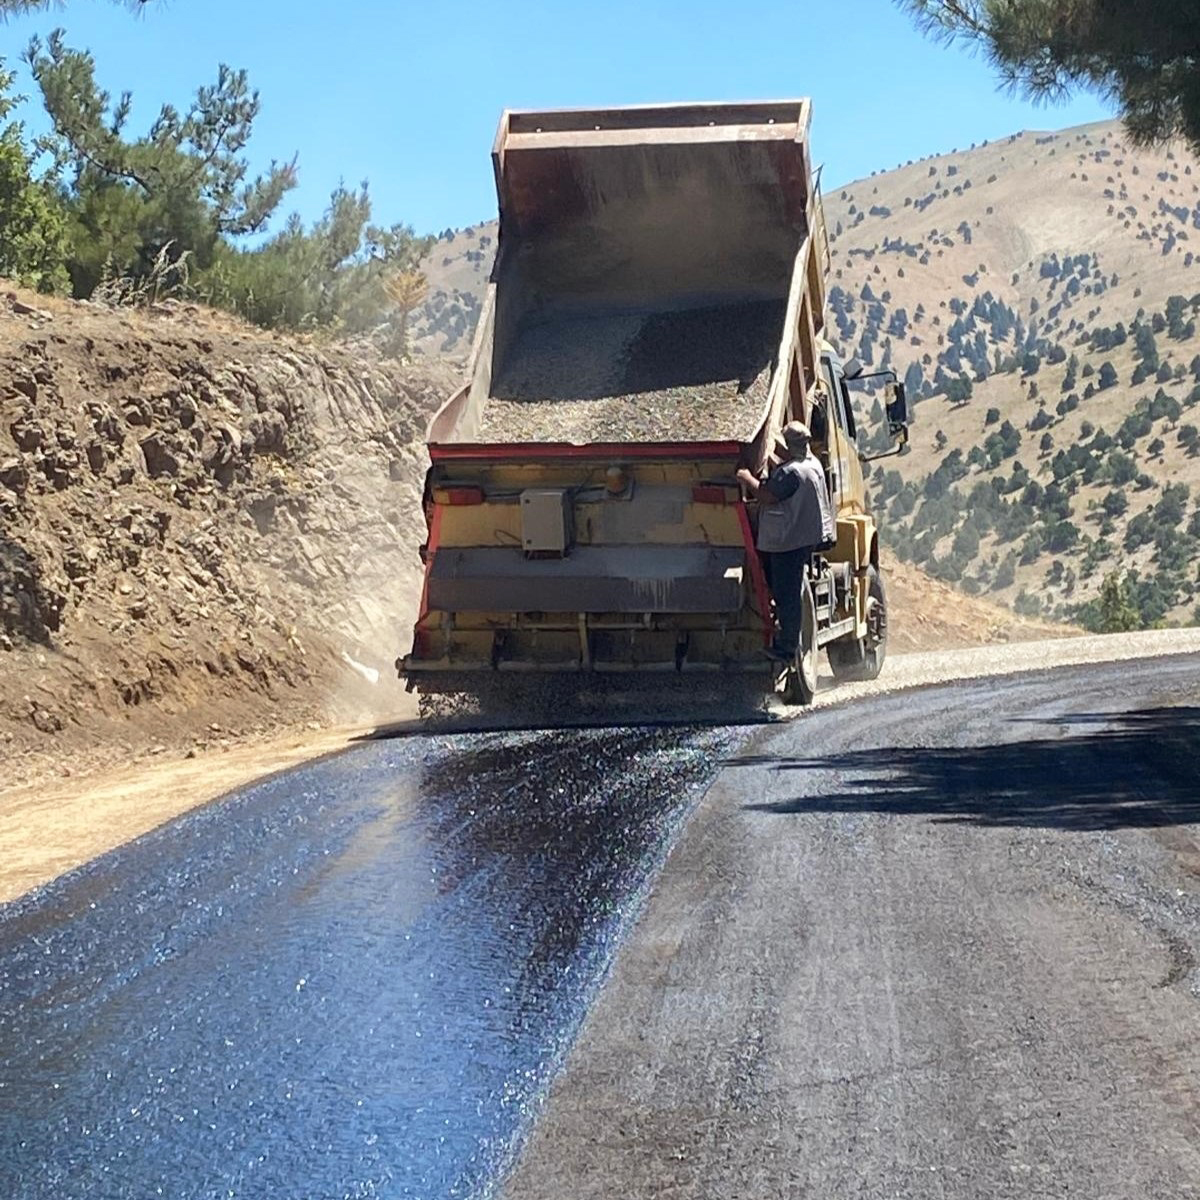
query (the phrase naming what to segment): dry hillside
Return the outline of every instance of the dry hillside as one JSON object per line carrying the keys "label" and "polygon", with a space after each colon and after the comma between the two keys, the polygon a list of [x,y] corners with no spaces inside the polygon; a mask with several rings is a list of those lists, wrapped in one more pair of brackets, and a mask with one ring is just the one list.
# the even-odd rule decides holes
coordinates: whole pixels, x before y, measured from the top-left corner
{"label": "dry hillside", "polygon": [[[1095,595],[1103,575],[1115,569],[1132,571],[1133,599],[1145,622],[1191,620],[1196,596],[1192,560],[1200,525],[1190,494],[1200,485],[1200,438],[1188,414],[1200,398],[1200,346],[1195,317],[1200,301],[1200,165],[1181,146],[1135,151],[1116,122],[1053,133],[1028,133],[900,168],[838,190],[826,199],[834,256],[830,322],[844,348],[874,366],[895,365],[921,400],[912,452],[904,461],[882,465],[875,478],[899,550],[937,575],[1014,604],[1021,612],[1071,615]],[[877,432],[866,444],[880,449]]]}

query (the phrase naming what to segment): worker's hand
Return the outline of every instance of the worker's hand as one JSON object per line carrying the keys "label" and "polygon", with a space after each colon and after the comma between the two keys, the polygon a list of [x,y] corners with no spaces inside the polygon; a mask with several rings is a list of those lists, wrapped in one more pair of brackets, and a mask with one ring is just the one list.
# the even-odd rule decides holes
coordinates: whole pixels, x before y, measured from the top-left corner
{"label": "worker's hand", "polygon": [[748,487],[754,488],[759,482],[757,478],[749,469],[742,468],[737,471],[737,478]]}

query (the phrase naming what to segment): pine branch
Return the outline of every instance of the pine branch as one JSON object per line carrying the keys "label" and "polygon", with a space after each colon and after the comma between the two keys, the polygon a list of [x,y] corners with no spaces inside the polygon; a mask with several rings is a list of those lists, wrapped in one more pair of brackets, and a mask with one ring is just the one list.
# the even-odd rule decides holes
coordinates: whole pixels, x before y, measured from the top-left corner
{"label": "pine branch", "polygon": [[[61,9],[64,5],[63,0],[0,0],[0,21],[6,20],[10,17],[17,17],[32,13],[45,11],[52,8]],[[148,7],[158,2],[158,0],[111,0],[134,12],[142,12]]]}

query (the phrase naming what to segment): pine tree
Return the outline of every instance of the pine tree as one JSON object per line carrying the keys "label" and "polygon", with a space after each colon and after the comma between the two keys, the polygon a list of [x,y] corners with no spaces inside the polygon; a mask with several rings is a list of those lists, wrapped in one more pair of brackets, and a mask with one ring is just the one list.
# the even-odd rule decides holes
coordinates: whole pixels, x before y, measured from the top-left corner
{"label": "pine tree", "polygon": [[1142,624],[1140,617],[1130,598],[1128,586],[1124,575],[1118,570],[1107,575],[1102,582],[1096,605],[1095,631],[1103,633],[1122,632],[1139,629]]}
{"label": "pine tree", "polygon": [[1091,88],[1112,99],[1120,109],[1132,139],[1146,145],[1178,135],[1200,150],[1200,91],[1195,64],[1200,57],[1200,33],[1195,4],[1178,0],[1145,0],[1138,4],[1120,4],[1105,0],[924,0],[898,0],[926,30],[946,40],[964,38],[980,44],[1005,82],[1034,97],[1054,99],[1079,86]]}
{"label": "pine tree", "polygon": [[189,254],[200,268],[211,264],[221,238],[260,233],[297,179],[295,162],[271,165],[266,173],[250,178],[245,153],[260,106],[258,93],[250,89],[246,73],[221,65],[215,85],[201,87],[185,112],[166,104],[145,135],[130,137],[125,133],[133,102],[128,91],[115,101],[95,83],[95,63],[90,53],[68,48],[59,29],[43,44],[35,38],[25,55],[53,126],[52,144],[62,168],[69,170],[73,227],[72,284],[77,295],[89,296],[107,270],[137,278],[164,254],[175,261]]}
{"label": "pine tree", "polygon": [[[18,16],[39,11],[43,11],[55,5],[56,0],[0,0],[0,19],[12,16]],[[134,11],[140,11],[155,4],[155,0],[114,0],[112,1]]]}

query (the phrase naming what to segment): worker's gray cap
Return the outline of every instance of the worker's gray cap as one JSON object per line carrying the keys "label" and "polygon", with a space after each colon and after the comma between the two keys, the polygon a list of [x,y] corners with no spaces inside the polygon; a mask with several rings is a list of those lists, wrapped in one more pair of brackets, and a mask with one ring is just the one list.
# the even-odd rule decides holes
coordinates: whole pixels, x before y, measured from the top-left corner
{"label": "worker's gray cap", "polygon": [[790,448],[801,445],[807,447],[812,439],[811,431],[807,425],[799,421],[792,421],[781,430],[781,436],[784,444]]}

